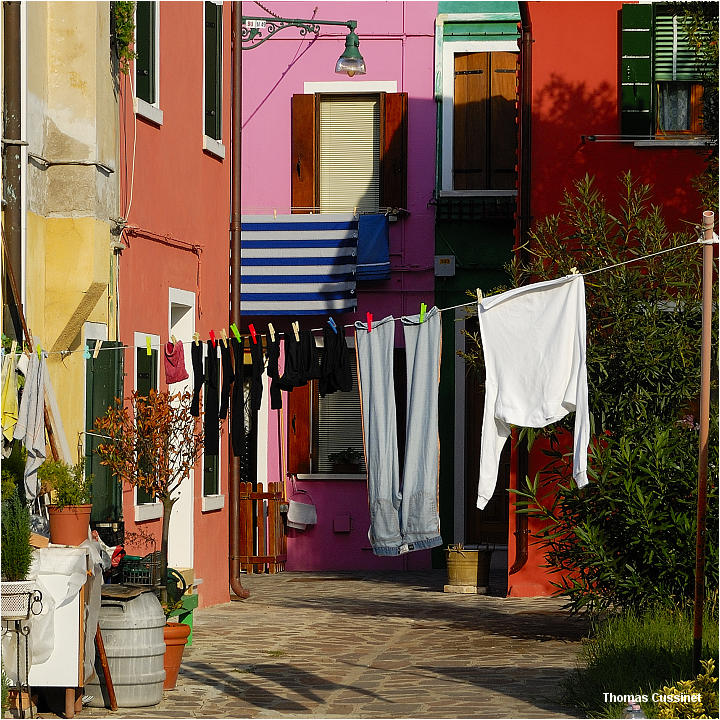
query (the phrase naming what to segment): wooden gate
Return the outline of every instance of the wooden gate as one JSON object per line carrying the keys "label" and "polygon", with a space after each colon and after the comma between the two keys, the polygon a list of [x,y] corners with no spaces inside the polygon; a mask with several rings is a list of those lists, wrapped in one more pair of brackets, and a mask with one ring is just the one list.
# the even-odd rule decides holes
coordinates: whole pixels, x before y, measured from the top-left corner
{"label": "wooden gate", "polygon": [[279,507],[283,501],[282,482],[269,482],[268,490],[264,491],[262,482],[257,484],[257,490],[253,490],[251,482],[241,482],[239,495],[240,509],[240,568],[250,574],[268,572],[272,574],[283,571],[287,555],[286,537],[284,531],[284,526]]}

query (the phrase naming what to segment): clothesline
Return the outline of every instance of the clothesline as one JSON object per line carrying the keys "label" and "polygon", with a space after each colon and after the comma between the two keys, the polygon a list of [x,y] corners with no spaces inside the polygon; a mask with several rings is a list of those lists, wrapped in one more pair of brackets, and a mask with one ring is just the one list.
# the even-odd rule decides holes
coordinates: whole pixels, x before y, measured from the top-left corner
{"label": "clothesline", "polygon": [[[617,263],[581,273],[579,275],[586,276],[641,261],[680,249],[707,243],[702,238],[688,243],[672,247]],[[437,309],[441,313],[461,308],[476,305],[477,299],[468,302]],[[141,349],[146,346],[124,345],[109,347],[100,347],[99,352],[124,350],[134,348]],[[75,350],[47,351],[43,349],[42,352],[47,355],[58,354],[65,356],[80,352],[86,352],[85,348]],[[344,329],[355,328],[355,322],[340,326]],[[309,332],[322,332],[323,328],[311,328]],[[284,336],[289,334],[289,331],[280,331],[275,334]],[[712,243],[718,244],[718,236],[714,233]],[[195,339],[183,340],[184,345],[194,341]],[[242,337],[251,339],[251,334],[242,334]],[[401,318],[390,317],[395,323]],[[218,338],[215,343],[221,343],[222,339]],[[90,354],[94,354],[95,350],[90,350]]]}

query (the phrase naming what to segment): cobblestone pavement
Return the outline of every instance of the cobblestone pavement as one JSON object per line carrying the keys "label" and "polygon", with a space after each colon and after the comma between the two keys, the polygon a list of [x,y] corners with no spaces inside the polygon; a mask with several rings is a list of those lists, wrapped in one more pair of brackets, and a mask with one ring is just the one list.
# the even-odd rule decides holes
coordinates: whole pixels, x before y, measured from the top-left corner
{"label": "cobblestone pavement", "polygon": [[242,718],[572,718],[558,702],[561,679],[573,668],[585,626],[562,611],[558,600],[547,598],[522,599],[443,593],[444,571],[400,574],[360,573],[290,573],[244,576],[243,583],[253,593],[248,600],[196,611],[193,647],[186,648],[177,688],[167,692],[159,706],[109,711],[85,708],[79,718],[157,717]]}

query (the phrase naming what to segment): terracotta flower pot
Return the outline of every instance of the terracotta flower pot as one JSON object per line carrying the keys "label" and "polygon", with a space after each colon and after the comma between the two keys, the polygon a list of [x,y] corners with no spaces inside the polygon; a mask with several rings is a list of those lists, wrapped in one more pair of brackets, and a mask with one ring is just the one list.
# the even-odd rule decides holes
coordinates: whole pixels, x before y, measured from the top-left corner
{"label": "terracotta flower pot", "polygon": [[165,679],[163,689],[167,690],[175,688],[185,646],[191,630],[190,626],[177,622],[173,622],[165,624],[164,631],[164,637],[166,648],[164,659]]}
{"label": "terracotta flower pot", "polygon": [[89,524],[92,504],[84,505],[70,505],[62,507],[50,506],[49,511],[50,539],[51,543],[76,546],[88,539]]}

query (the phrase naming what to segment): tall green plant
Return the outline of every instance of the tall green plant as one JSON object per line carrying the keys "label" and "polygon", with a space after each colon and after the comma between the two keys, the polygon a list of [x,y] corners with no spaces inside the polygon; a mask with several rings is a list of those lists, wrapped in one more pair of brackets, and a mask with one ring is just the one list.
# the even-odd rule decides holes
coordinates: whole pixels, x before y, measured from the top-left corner
{"label": "tall green plant", "polygon": [[[700,247],[692,246],[586,276],[587,362],[590,413],[593,432],[589,461],[590,486],[579,492],[572,480],[572,457],[563,452],[562,431],[571,429],[575,416],[541,433],[551,438],[547,467],[517,492],[518,509],[542,521],[534,540],[542,546],[559,592],[567,598],[569,609],[597,611],[610,607],[635,606],[670,596],[680,603],[692,596],[695,501],[697,463],[696,400],[699,392],[700,348]],[[517,260],[509,268],[516,285],[566,275],[574,265],[583,273],[620,263],[686,243],[699,236],[669,233],[659,207],[651,204],[651,188],[635,181],[628,172],[620,179],[621,193],[616,207],[611,208],[588,176],[564,193],[560,212],[541,220],[533,230],[524,261]],[[706,583],[711,590],[717,587],[717,540],[709,533]],[[717,485],[710,483],[708,528],[717,525]],[[713,466],[717,458],[717,431],[711,433]],[[471,361],[480,362],[479,344],[469,353]],[[717,414],[717,383],[713,384],[713,417]],[[710,469],[710,478],[717,478],[717,466]]]}
{"label": "tall green plant", "polygon": [[114,41],[117,51],[120,71],[124,74],[128,74],[131,61],[137,57],[137,53],[132,48],[135,37],[135,2],[131,0],[115,0],[111,5],[111,14],[114,33]]}
{"label": "tall green plant", "polygon": [[15,491],[2,501],[1,519],[2,523],[0,530],[1,536],[1,546],[0,563],[3,580],[16,581],[26,580],[32,560],[32,549],[30,545],[30,519],[28,509]]}

